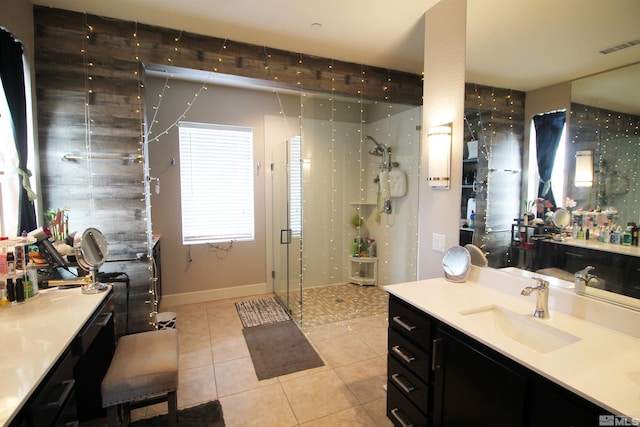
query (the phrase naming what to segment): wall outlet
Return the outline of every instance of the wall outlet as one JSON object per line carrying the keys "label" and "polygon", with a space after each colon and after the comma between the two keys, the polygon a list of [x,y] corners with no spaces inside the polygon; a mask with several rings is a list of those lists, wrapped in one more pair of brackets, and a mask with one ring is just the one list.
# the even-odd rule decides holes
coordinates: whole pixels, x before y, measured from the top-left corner
{"label": "wall outlet", "polygon": [[434,233],[433,232],[432,239],[432,248],[434,251],[445,252],[445,235]]}

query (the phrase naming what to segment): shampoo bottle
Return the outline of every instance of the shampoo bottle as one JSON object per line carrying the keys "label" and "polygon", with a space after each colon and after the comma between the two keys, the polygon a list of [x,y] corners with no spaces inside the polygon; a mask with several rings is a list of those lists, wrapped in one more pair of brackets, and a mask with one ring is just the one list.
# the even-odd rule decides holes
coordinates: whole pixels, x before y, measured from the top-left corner
{"label": "shampoo bottle", "polygon": [[358,243],[357,238],[354,238],[354,240],[351,246],[351,255],[354,256],[358,253]]}

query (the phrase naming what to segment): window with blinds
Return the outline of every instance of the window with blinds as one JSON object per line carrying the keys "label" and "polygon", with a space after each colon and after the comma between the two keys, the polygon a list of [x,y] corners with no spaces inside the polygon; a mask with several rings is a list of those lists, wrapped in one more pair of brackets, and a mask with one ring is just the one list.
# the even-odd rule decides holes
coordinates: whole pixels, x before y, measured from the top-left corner
{"label": "window with blinds", "polygon": [[301,136],[295,136],[290,140],[289,147],[289,170],[290,222],[290,226],[293,237],[300,237],[302,230],[302,170],[301,147]]}
{"label": "window with blinds", "polygon": [[250,241],[255,239],[253,164],[253,128],[186,122],[179,122],[180,171],[182,226],[182,239],[184,245],[235,241]]}

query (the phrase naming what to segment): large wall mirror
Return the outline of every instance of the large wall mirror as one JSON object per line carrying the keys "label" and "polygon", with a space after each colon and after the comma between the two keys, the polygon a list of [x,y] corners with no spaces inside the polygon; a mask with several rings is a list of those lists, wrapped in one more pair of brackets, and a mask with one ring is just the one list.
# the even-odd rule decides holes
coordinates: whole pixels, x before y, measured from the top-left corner
{"label": "large wall mirror", "polygon": [[[639,198],[640,190],[638,173],[640,167],[640,63],[630,65],[573,81],[571,85],[571,114],[569,130],[567,185],[567,195],[577,201],[577,206],[589,210],[604,210],[608,208],[617,213],[615,218],[616,224],[624,227],[629,222],[640,224]],[[593,171],[591,183],[578,186],[575,181],[578,152],[592,155],[589,171]]]}

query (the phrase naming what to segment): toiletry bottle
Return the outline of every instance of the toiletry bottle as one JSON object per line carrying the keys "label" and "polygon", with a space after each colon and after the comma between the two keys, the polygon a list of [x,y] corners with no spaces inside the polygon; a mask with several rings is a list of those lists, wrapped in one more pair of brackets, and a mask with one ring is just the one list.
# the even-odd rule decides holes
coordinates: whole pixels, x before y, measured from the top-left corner
{"label": "toiletry bottle", "polygon": [[577,239],[582,240],[584,240],[585,234],[584,236],[584,231],[582,225],[581,225],[578,231],[577,235]]}
{"label": "toiletry bottle", "polygon": [[354,256],[358,253],[358,245],[357,238],[354,238],[354,240],[351,246],[351,255]]}
{"label": "toiletry bottle", "polygon": [[7,297],[8,301],[11,303],[16,301],[16,290],[15,285],[12,278],[8,278],[6,283]]}
{"label": "toiletry bottle", "polygon": [[630,246],[631,245],[632,237],[631,227],[632,226],[628,225],[624,232],[622,239],[622,244],[626,246]]}
{"label": "toiletry bottle", "polygon": [[638,226],[634,226],[632,233],[632,245],[637,246],[639,245],[640,227]]}
{"label": "toiletry bottle", "polygon": [[19,302],[24,302],[25,298],[25,290],[23,280],[22,278],[17,278],[15,282],[15,289],[16,301]]}
{"label": "toiletry bottle", "polygon": [[16,269],[14,253],[12,252],[7,252],[6,258],[7,266],[7,273],[10,274],[15,274],[15,267]]}
{"label": "toiletry bottle", "polygon": [[614,232],[614,244],[618,244],[617,245],[621,244],[621,230],[619,226]]}
{"label": "toiletry bottle", "polygon": [[4,282],[0,282],[0,306],[7,305],[9,302],[7,298],[6,284]]}
{"label": "toiletry bottle", "polygon": [[473,209],[470,215],[470,218],[468,226],[468,228],[473,229],[474,229],[475,225],[475,221],[476,215],[474,210]]}

